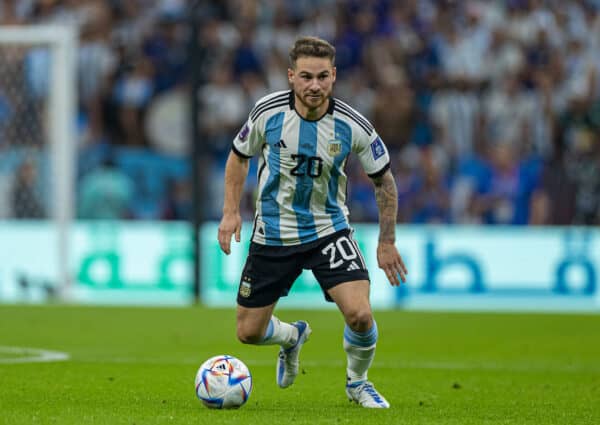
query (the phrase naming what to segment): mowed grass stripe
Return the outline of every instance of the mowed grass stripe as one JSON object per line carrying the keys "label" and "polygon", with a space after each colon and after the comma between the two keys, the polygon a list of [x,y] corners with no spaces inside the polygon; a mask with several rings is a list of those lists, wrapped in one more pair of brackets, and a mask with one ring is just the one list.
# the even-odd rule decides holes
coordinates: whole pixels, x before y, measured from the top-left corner
{"label": "mowed grass stripe", "polygon": [[[315,331],[302,353],[302,373],[291,389],[279,390],[274,380],[276,347],[243,346],[235,339],[235,311],[230,309],[180,308],[113,308],[58,306],[0,306],[0,345],[39,348],[71,354],[71,359],[62,363],[0,364],[0,424],[134,424],[238,424],[248,423],[339,424],[600,424],[600,374],[598,370],[600,315],[422,313],[391,311],[375,312],[380,331],[377,357],[369,376],[393,406],[390,410],[373,412],[348,403],[344,395],[345,361],[341,343],[343,323],[337,311],[278,311],[281,320],[307,319]],[[250,366],[254,379],[254,388],[248,404],[238,411],[209,411],[195,399],[193,381],[197,367],[209,356],[223,353],[236,355]]]}
{"label": "mowed grass stripe", "polygon": [[[596,364],[584,365],[544,364],[536,362],[516,364],[512,363],[491,363],[468,362],[456,363],[432,360],[426,361],[399,361],[394,363],[374,360],[372,368],[397,369],[465,370],[498,371],[541,373],[550,372],[573,373],[595,373],[600,374],[600,365]],[[107,358],[79,357],[71,360],[79,363],[135,364],[172,365],[177,364],[198,365],[198,358],[176,359],[166,359],[141,357],[119,358]],[[325,361],[301,360],[301,366],[306,367],[324,368],[333,367],[341,367],[346,365],[345,359],[334,359]],[[245,363],[249,366],[270,366],[275,364],[276,360],[274,356],[272,360],[246,360]]]}

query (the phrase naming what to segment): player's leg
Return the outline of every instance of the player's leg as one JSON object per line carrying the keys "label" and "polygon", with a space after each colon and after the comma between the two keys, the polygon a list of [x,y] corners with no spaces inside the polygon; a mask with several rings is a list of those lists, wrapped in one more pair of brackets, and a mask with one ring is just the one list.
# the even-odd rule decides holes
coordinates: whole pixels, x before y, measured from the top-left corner
{"label": "player's leg", "polygon": [[288,293],[293,283],[302,270],[298,257],[291,248],[258,246],[251,243],[249,255],[243,271],[238,294],[237,323],[237,335],[241,342],[260,345],[280,345],[280,350],[277,362],[276,379],[279,386],[285,388],[291,385],[294,381],[299,369],[299,351],[312,331],[305,321],[299,321],[292,323],[283,322],[273,315],[274,308],[278,299]]}
{"label": "player's leg", "polygon": [[338,284],[327,291],[344,316],[345,324],[343,345],[348,357],[347,376],[349,384],[359,381],[366,381],[368,370],[373,360],[378,336],[376,323],[373,318],[369,301],[369,282],[364,280]]}
{"label": "player's leg", "polygon": [[276,382],[282,388],[286,388],[293,384],[298,373],[299,367],[299,355],[302,347],[312,330],[306,321],[298,321],[291,324],[281,321],[272,314],[276,304],[272,304],[265,307],[249,308],[238,305],[237,312],[237,336],[242,343],[261,345],[280,345],[276,369]]}
{"label": "player's leg", "polygon": [[236,317],[237,323],[237,337],[242,343],[249,344],[259,344],[265,340],[266,332],[268,326],[276,303],[271,304],[263,307],[245,307],[238,304]]}
{"label": "player's leg", "polygon": [[378,408],[388,408],[389,404],[382,395],[378,393],[368,379],[368,370],[374,358],[378,334],[377,325],[373,317],[369,300],[369,288],[370,284],[368,280],[360,280],[339,284],[329,289],[328,293],[343,314],[346,323],[344,331],[343,347],[347,355],[347,375],[346,392],[349,398],[365,407]]}
{"label": "player's leg", "polygon": [[238,305],[237,310],[237,336],[240,341],[247,344],[266,345],[279,345],[285,348],[290,348],[296,343],[298,334],[297,328],[291,324],[282,322],[273,315],[275,303],[264,307],[256,307],[250,308]]}

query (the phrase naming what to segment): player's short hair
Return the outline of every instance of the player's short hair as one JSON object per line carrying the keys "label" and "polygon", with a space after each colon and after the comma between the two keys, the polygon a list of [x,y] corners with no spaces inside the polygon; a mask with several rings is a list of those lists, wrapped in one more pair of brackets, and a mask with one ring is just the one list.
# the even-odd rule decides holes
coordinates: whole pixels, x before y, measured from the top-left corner
{"label": "player's short hair", "polygon": [[294,44],[289,53],[290,67],[295,68],[297,59],[300,57],[310,57],[329,58],[333,66],[335,63],[335,47],[325,40],[317,37],[309,36],[305,36],[297,39]]}

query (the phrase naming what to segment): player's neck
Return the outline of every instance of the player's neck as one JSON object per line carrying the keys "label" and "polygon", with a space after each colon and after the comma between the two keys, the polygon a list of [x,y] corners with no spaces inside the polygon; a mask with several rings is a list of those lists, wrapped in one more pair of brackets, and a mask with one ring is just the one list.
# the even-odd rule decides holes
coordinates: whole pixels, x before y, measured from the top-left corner
{"label": "player's neck", "polygon": [[327,98],[325,102],[317,108],[311,109],[301,102],[297,95],[295,95],[294,107],[296,111],[302,118],[310,121],[314,121],[318,120],[326,114],[328,110],[331,99]]}

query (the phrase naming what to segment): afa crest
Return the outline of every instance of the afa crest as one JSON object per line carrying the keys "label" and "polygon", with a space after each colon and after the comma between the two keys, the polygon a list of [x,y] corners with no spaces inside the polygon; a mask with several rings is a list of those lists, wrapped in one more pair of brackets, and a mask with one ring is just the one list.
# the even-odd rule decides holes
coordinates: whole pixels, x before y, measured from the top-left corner
{"label": "afa crest", "polygon": [[330,156],[335,156],[341,153],[342,151],[342,142],[339,140],[329,140],[328,143],[328,152]]}
{"label": "afa crest", "polygon": [[239,290],[239,295],[244,298],[248,298],[251,294],[251,286],[250,282],[251,280],[248,276],[244,276],[240,285]]}

